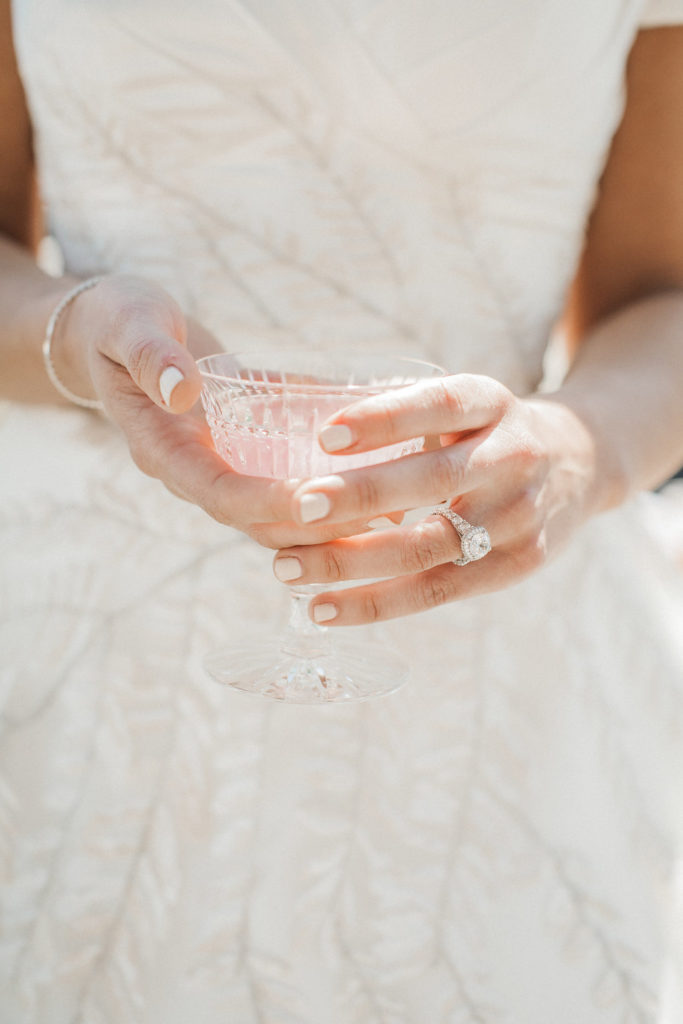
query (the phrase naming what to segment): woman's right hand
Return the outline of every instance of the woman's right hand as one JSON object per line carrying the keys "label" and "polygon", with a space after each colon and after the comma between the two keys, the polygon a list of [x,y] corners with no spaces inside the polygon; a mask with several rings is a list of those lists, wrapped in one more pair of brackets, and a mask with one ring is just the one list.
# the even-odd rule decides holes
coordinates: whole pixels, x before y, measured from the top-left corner
{"label": "woman's right hand", "polygon": [[300,481],[280,481],[237,474],[214,450],[209,430],[196,405],[201,389],[201,378],[194,358],[215,352],[221,348],[209,332],[183,314],[176,302],[158,285],[134,276],[110,275],[76,298],[60,318],[53,341],[53,358],[59,375],[74,393],[100,398],[109,417],[119,426],[125,436],[134,462],[146,475],[157,478],[174,494],[199,506],[217,521],[245,532],[266,547],[277,548],[321,542],[359,532],[359,523],[322,527],[296,525],[291,512],[291,499]]}

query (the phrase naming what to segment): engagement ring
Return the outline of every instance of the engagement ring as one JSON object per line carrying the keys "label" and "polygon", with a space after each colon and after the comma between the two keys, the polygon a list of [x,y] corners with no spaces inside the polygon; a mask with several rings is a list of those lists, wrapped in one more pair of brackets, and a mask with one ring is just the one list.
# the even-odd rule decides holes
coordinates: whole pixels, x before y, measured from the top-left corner
{"label": "engagement ring", "polygon": [[448,520],[459,535],[463,557],[452,560],[454,564],[460,566],[466,565],[471,562],[483,558],[491,549],[491,543],[489,533],[484,527],[474,526],[450,508],[436,507],[430,515],[438,515]]}

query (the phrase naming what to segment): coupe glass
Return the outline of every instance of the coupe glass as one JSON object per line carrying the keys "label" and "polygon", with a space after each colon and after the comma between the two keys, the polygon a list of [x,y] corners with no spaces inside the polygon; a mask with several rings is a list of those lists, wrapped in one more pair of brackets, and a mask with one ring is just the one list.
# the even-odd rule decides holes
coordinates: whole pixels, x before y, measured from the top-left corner
{"label": "coupe glass", "polygon": [[[328,455],[318,443],[318,431],[330,416],[355,401],[445,374],[441,368],[422,361],[361,353],[325,354],[297,351],[221,354],[200,359],[198,364],[203,378],[202,402],[217,452],[236,472],[275,479],[304,478],[339,472],[391,460],[419,451],[425,440],[420,438],[353,455]],[[212,653],[205,659],[205,668],[216,681],[247,692],[290,703],[312,704],[359,701],[393,692],[406,680],[408,669],[405,661],[380,644],[350,639],[347,630],[330,630],[313,622],[307,612],[311,596],[328,588],[314,585],[290,586],[291,604],[290,622],[279,639],[261,637],[251,646],[231,646]]]}

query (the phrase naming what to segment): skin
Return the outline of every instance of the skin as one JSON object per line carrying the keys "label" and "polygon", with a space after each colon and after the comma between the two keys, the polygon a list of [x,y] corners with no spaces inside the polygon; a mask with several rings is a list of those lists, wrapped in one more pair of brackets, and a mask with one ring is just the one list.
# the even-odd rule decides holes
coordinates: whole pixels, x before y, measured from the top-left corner
{"label": "skin", "polygon": [[[517,397],[491,378],[461,375],[359,403],[329,422],[347,424],[355,438],[347,451],[362,451],[419,435],[440,435],[441,447],[401,461],[311,481],[272,481],[237,475],[214,452],[206,425],[193,410],[201,388],[194,358],[220,346],[152,280],[113,274],[72,303],[60,321],[53,343],[53,358],[61,379],[75,394],[102,399],[107,415],[121,430],[140,469],[220,521],[277,550],[275,566],[299,567],[298,582],[329,583],[333,589],[312,601],[312,614],[336,625],[363,623],[412,613],[449,601],[511,585],[549,561],[589,517],[618,504],[631,492],[661,482],[683,462],[683,362],[680,339],[683,314],[683,185],[679,174],[683,160],[683,28],[641,32],[629,61],[627,112],[611,152],[565,318],[574,358],[566,383],[552,395]],[[20,401],[64,404],[45,376],[40,350],[49,314],[76,279],[46,277],[35,265],[32,249],[39,234],[30,121],[12,49],[8,0],[0,0],[0,319],[0,396]],[[379,532],[366,529],[370,519],[440,502],[445,498],[467,520],[488,527],[494,549],[485,559],[460,568],[451,563],[461,554],[457,533],[441,516]],[[313,493],[326,495],[330,511],[315,522],[303,522],[301,499]],[[159,387],[160,373],[172,365],[184,375],[166,408]],[[380,577],[386,580],[335,592],[333,583]]]}
{"label": "skin", "polygon": [[[101,399],[108,417],[122,430],[134,461],[143,472],[159,479],[176,495],[198,505],[218,521],[241,530],[271,548],[338,538],[365,528],[360,522],[303,528],[293,521],[290,501],[298,482],[264,480],[235,474],[214,451],[207,426],[194,409],[202,386],[194,358],[220,350],[219,344],[199,323],[185,316],[174,299],[154,282],[137,277],[112,274],[69,306],[60,319],[52,344],[53,363],[61,380],[77,395]],[[68,405],[48,381],[40,350],[50,314],[62,297],[78,282],[74,277],[51,278],[37,268],[34,257],[40,230],[36,213],[36,180],[30,120],[12,43],[9,0],[0,0],[0,197],[0,397],[26,402]],[[185,379],[172,392],[170,409],[165,405],[158,385],[162,371],[171,365],[181,371]]]}

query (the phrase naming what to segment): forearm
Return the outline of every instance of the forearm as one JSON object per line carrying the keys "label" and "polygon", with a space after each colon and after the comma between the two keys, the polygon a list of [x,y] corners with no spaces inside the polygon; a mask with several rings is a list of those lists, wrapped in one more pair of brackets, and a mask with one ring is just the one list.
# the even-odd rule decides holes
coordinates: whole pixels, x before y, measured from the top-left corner
{"label": "forearm", "polygon": [[683,292],[673,291],[632,304],[593,328],[580,346],[563,385],[544,399],[563,404],[589,436],[594,462],[594,504],[596,512],[617,505],[631,493],[658,485],[683,465]]}
{"label": "forearm", "polygon": [[0,397],[17,401],[66,404],[52,386],[44,369],[41,348],[49,315],[61,298],[76,283],[73,277],[53,278],[41,271],[28,249],[0,234]]}

